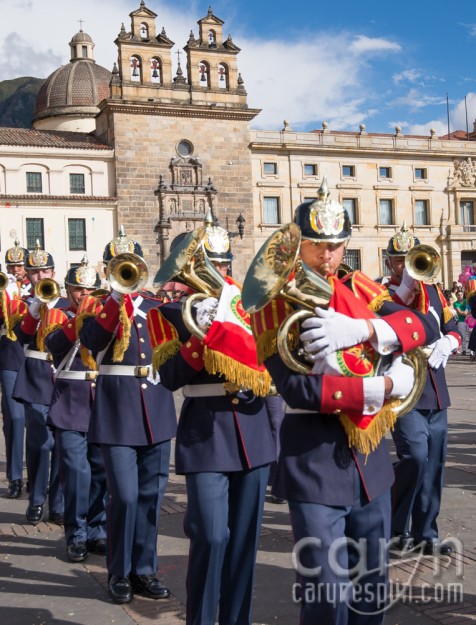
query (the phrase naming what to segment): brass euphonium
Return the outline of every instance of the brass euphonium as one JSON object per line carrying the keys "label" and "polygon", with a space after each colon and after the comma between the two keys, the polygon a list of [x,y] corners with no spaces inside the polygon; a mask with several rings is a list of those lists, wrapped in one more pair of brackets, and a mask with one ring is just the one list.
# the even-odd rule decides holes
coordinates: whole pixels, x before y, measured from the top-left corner
{"label": "brass euphonium", "polygon": [[4,272],[0,272],[0,292],[4,291],[8,287],[9,281],[8,277]]}
{"label": "brass euphonium", "polygon": [[60,297],[61,291],[60,286],[54,279],[50,278],[45,278],[40,280],[36,283],[34,292],[36,297],[43,303],[47,303],[51,301]]}
{"label": "brass euphonium", "polygon": [[437,251],[432,247],[424,244],[419,244],[412,247],[405,257],[405,267],[409,275],[417,281],[430,282],[434,281],[441,269],[441,257]]}
{"label": "brass euphonium", "polygon": [[106,268],[106,277],[111,287],[120,293],[125,294],[132,294],[138,292],[146,285],[148,278],[148,269],[145,260],[137,254],[130,252],[125,252],[115,255],[109,262]]}
{"label": "brass euphonium", "polygon": [[177,246],[164,262],[156,274],[153,285],[158,288],[170,281],[176,281],[181,282],[197,291],[185,300],[182,313],[184,324],[191,333],[201,339],[206,335],[198,327],[192,313],[193,304],[208,297],[219,297],[225,281],[208,258],[203,248],[202,243],[205,233],[205,227],[200,227],[188,234]]}

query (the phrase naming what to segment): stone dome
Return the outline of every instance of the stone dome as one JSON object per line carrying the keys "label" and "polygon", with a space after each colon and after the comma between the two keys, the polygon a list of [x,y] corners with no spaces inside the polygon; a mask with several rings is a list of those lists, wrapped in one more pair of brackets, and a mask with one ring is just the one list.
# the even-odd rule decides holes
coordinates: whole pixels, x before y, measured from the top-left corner
{"label": "stone dome", "polygon": [[72,37],[70,44],[71,52],[71,59],[69,63],[62,66],[53,72],[42,85],[37,96],[34,125],[37,129],[82,130],[91,131],[84,124],[84,118],[94,119],[98,112],[98,104],[104,99],[110,97],[110,90],[111,72],[95,63],[92,52],[94,45],[90,36],[82,31]]}

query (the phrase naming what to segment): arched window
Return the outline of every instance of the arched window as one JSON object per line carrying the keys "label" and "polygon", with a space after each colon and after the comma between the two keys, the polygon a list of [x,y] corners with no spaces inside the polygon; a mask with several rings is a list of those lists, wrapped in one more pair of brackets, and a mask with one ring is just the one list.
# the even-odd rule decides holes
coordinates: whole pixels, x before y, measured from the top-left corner
{"label": "arched window", "polygon": [[205,61],[199,61],[199,69],[200,79],[199,84],[201,87],[208,88],[210,87],[210,69],[209,64]]}
{"label": "arched window", "polygon": [[227,89],[229,85],[229,80],[228,67],[227,65],[223,63],[219,63],[218,66],[218,88],[223,89]]}
{"label": "arched window", "polygon": [[143,23],[141,23],[140,28],[140,37],[143,39],[147,39],[149,38],[148,33],[148,29],[147,24]]}
{"label": "arched window", "polygon": [[214,48],[216,48],[216,34],[214,30],[210,29],[208,33],[208,43],[209,47]]}
{"label": "arched window", "polygon": [[151,73],[151,82],[155,84],[162,84],[162,64],[160,58],[156,57],[153,57],[150,62],[151,63],[150,67]]}
{"label": "arched window", "polygon": [[141,82],[141,59],[137,56],[131,56],[130,63],[130,71],[131,69],[130,75],[131,81],[136,82]]}

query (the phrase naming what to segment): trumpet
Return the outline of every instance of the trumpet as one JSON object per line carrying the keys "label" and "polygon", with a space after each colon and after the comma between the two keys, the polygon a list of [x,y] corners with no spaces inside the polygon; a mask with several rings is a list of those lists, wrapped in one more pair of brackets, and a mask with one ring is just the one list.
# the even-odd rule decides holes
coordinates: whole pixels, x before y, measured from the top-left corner
{"label": "trumpet", "polygon": [[125,294],[132,294],[138,292],[146,285],[148,278],[148,269],[145,260],[140,256],[131,252],[125,252],[116,255],[111,259],[106,268],[106,277],[111,287],[120,293]]}
{"label": "trumpet", "polygon": [[9,279],[7,275],[3,272],[0,272],[0,292],[1,292],[5,291],[9,284]]}
{"label": "trumpet", "polygon": [[423,244],[419,244],[412,247],[405,257],[405,267],[409,275],[417,281],[430,282],[434,281],[441,269],[441,257],[437,251],[430,246]]}
{"label": "trumpet", "polygon": [[156,274],[153,285],[158,288],[170,281],[179,281],[198,291],[185,300],[182,313],[184,324],[191,333],[201,339],[206,335],[198,327],[192,313],[193,304],[208,297],[219,297],[225,281],[208,258],[203,248],[202,243],[205,233],[205,227],[200,227],[188,234],[177,246],[164,262]]}
{"label": "trumpet", "polygon": [[50,278],[46,278],[39,280],[35,286],[35,296],[43,303],[47,303],[52,300],[57,299],[60,295],[60,286],[54,279]]}

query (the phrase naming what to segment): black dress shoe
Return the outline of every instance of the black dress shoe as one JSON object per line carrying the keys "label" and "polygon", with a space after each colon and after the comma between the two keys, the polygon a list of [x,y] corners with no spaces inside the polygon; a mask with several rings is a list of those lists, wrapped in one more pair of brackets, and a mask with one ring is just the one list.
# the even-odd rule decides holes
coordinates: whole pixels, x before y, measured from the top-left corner
{"label": "black dress shoe", "polygon": [[26,517],[29,523],[36,525],[43,520],[43,505],[29,505],[26,512]]}
{"label": "black dress shoe", "polygon": [[48,517],[48,521],[55,524],[60,525],[64,525],[64,515],[61,513],[50,513]]}
{"label": "black dress shoe", "polygon": [[7,497],[11,499],[16,499],[21,497],[23,484],[21,480],[10,480],[8,488]]}
{"label": "black dress shoe", "polygon": [[112,575],[108,580],[108,589],[111,596],[114,601],[121,604],[129,602],[133,599],[133,595],[130,581],[126,578],[123,578]]}
{"label": "black dress shoe", "polygon": [[85,542],[77,542],[71,544],[67,546],[67,553],[69,560],[75,562],[79,562],[83,561],[87,558],[88,554],[88,550]]}
{"label": "black dress shoe", "polygon": [[270,501],[271,503],[280,505],[287,504],[287,500],[285,498],[281,498],[271,494],[270,497]]}
{"label": "black dress shoe", "polygon": [[405,532],[401,534],[395,534],[392,540],[392,543],[397,550],[404,551],[409,551],[413,549],[414,545],[414,540],[412,536],[409,532]]}
{"label": "black dress shoe", "polygon": [[449,555],[454,551],[451,545],[447,543],[443,543],[435,541],[427,541],[423,543],[423,555],[432,555],[436,556],[441,555]]}
{"label": "black dress shoe", "polygon": [[87,547],[89,552],[95,553],[102,556],[106,555],[107,549],[107,541],[103,538],[93,540],[87,540]]}
{"label": "black dress shoe", "polygon": [[129,576],[131,582],[132,588],[134,592],[143,596],[155,599],[167,599],[170,595],[170,590],[154,575],[138,575],[131,572]]}

